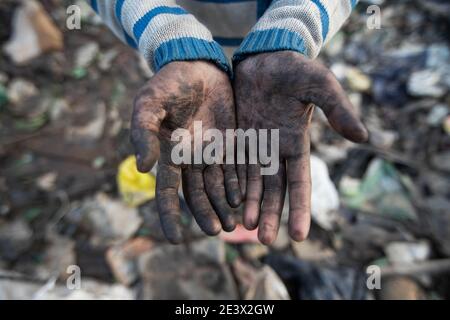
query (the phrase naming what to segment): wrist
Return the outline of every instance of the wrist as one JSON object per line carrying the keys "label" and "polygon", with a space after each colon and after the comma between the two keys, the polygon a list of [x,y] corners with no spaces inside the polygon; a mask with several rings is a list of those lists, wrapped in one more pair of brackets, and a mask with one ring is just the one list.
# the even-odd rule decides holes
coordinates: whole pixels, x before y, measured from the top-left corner
{"label": "wrist", "polygon": [[227,59],[220,46],[216,41],[209,41],[191,37],[186,37],[168,41],[160,45],[155,51],[153,55],[153,61],[149,61],[151,65],[156,72],[169,63],[179,61],[199,62],[200,61],[213,64],[222,71],[231,76],[232,71]]}
{"label": "wrist", "polygon": [[297,33],[284,29],[270,29],[268,30],[251,32],[244,40],[239,48],[233,56],[233,65],[236,66],[241,61],[250,56],[258,54],[282,51],[294,51],[306,56],[308,56],[307,48],[303,39]]}

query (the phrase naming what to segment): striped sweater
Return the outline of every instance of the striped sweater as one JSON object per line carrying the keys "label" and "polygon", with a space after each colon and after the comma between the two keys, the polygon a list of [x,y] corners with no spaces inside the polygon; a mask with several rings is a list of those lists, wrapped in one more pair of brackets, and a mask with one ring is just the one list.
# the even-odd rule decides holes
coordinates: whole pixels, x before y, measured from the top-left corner
{"label": "striped sweater", "polygon": [[317,57],[322,47],[340,28],[348,17],[358,0],[150,0],[89,0],[91,5],[118,37],[141,52],[154,72],[171,61],[190,60],[205,60],[212,61],[225,71],[231,74],[229,59],[238,62],[250,54],[283,50],[293,50],[313,59]]}

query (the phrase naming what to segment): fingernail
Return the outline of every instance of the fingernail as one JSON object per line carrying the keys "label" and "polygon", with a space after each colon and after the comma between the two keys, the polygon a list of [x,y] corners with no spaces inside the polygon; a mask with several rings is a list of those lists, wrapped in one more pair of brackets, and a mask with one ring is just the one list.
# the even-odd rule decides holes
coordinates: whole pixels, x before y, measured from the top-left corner
{"label": "fingernail", "polygon": [[232,221],[228,221],[222,225],[223,230],[226,232],[231,232],[235,230],[236,226],[236,224],[234,220],[230,220]]}
{"label": "fingernail", "polygon": [[135,156],[136,158],[136,164],[138,171],[141,171],[142,169],[142,162],[141,164],[142,159],[141,155],[138,153],[137,152]]}

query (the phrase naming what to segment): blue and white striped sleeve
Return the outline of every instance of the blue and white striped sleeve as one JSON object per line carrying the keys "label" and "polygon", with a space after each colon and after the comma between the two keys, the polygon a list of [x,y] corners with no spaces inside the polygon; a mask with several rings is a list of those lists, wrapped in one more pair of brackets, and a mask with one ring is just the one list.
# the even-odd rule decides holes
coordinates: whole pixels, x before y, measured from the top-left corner
{"label": "blue and white striped sleeve", "polygon": [[323,45],[336,34],[350,15],[358,0],[274,0],[243,41],[233,57],[233,61],[239,61],[251,54],[266,52],[286,50],[291,50],[299,52],[312,59],[317,57]]}
{"label": "blue and white striped sleeve", "polygon": [[213,62],[224,71],[231,74],[231,69],[220,45],[214,41],[210,31],[191,14],[181,7],[173,0],[89,0],[92,7],[116,35],[131,46],[136,48],[143,54],[153,71],[157,72],[166,64],[173,61],[200,60],[207,60]]}

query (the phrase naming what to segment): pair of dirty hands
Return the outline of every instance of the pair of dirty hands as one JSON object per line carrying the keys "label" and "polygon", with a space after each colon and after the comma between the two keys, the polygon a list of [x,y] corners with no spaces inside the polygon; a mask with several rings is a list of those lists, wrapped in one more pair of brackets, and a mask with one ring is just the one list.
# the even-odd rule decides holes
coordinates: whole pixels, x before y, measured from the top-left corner
{"label": "pair of dirty hands", "polygon": [[[289,188],[289,213],[288,228],[290,237],[299,242],[306,238],[310,225],[311,193],[309,128],[315,104],[323,110],[333,128],[344,137],[355,142],[367,141],[368,132],[355,114],[349,101],[340,85],[331,72],[320,64],[292,51],[280,51],[249,56],[237,65],[233,82],[214,64],[204,61],[182,61],[169,63],[156,73],[136,96],[132,121],[131,140],[135,148],[139,172],[148,172],[158,160],[156,197],[162,228],[168,240],[173,243],[179,243],[183,240],[178,190],[181,180],[185,199],[200,228],[208,235],[217,235],[221,230],[232,231],[236,225],[235,208],[244,202],[243,226],[251,231],[258,227],[258,237],[262,243],[269,244],[276,240],[287,187]],[[171,151],[176,142],[171,141],[171,133],[178,128],[188,129],[193,137],[193,121],[202,121],[203,130],[214,128],[223,131],[236,128],[246,129],[279,129],[279,169],[276,175],[261,175],[259,164],[236,165],[228,164],[201,165],[197,164],[175,165],[171,159]]]}

